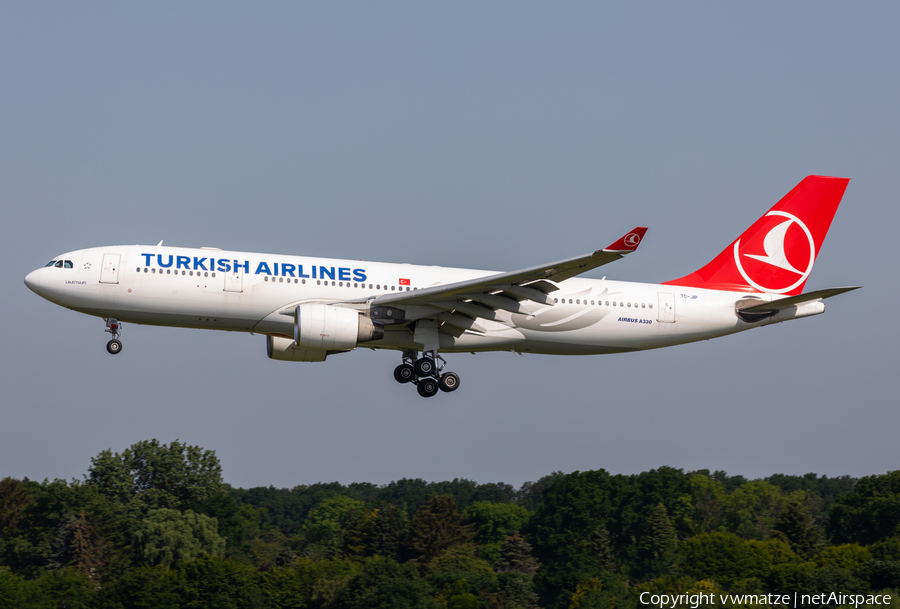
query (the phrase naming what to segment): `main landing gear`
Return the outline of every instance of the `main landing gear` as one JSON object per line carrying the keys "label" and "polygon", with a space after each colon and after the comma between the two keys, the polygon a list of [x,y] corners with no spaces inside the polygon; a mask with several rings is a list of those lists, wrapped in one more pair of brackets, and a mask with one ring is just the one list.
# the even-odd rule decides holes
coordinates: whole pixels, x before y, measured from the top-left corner
{"label": "main landing gear", "polygon": [[[440,391],[449,392],[455,391],[459,387],[460,379],[455,372],[441,372],[446,362],[436,351],[427,352],[419,359],[417,351],[404,351],[403,356],[403,363],[396,367],[394,371],[394,378],[400,383],[412,383],[416,385],[419,395],[423,397],[432,397]],[[441,362],[440,366],[437,365],[436,360]]]}
{"label": "main landing gear", "polygon": [[121,325],[115,318],[108,318],[105,331],[110,333],[112,335],[112,339],[107,344],[107,350],[110,354],[115,355],[121,352],[122,348],[122,343],[118,338],[121,332]]}

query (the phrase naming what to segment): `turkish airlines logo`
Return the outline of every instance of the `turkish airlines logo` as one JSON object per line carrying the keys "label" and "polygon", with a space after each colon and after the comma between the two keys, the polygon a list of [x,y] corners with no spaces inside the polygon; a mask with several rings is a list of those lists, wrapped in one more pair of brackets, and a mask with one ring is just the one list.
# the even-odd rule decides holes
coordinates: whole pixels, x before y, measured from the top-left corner
{"label": "turkish airlines logo", "polygon": [[627,235],[622,239],[625,245],[632,248],[637,247],[640,242],[640,236],[637,234],[632,232]]}
{"label": "turkish airlines logo", "polygon": [[[762,241],[761,248],[764,253],[741,253],[741,239],[737,240],[734,245],[734,260],[739,271],[748,284],[763,292],[780,294],[792,291],[805,282],[812,270],[816,255],[814,240],[807,226],[797,217],[789,213],[781,211],[771,211],[764,217],[777,216],[787,219],[769,229]],[[796,224],[807,237],[809,246],[806,260],[787,260],[786,245],[789,229]],[[788,273],[777,273],[771,268],[762,267],[757,264],[751,264],[749,274],[741,260],[741,256],[755,260]],[[750,243],[744,249],[759,251],[758,244]],[[792,278],[793,282],[785,287],[779,285]],[[751,278],[751,274],[757,276],[758,282]],[[793,253],[796,258],[802,254]],[[770,285],[762,285],[763,280]]]}

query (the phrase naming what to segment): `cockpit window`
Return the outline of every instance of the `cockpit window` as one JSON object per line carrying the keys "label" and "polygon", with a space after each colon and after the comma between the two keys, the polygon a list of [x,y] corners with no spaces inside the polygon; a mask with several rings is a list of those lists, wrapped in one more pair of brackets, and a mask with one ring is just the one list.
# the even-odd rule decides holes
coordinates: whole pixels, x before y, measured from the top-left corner
{"label": "cockpit window", "polygon": [[67,260],[65,261],[64,262],[64,268],[73,268],[73,265],[72,261]]}
{"label": "cockpit window", "polygon": [[51,267],[55,265],[57,261],[53,260],[50,261],[50,262],[45,265],[45,267]]}
{"label": "cockpit window", "polygon": [[63,266],[63,261],[61,260],[56,262],[55,267],[60,268],[64,267]]}

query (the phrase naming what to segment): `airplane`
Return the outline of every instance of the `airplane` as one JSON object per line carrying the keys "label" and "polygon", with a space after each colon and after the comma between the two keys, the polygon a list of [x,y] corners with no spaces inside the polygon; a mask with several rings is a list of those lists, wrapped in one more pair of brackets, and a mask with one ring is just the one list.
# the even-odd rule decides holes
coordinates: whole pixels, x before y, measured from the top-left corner
{"label": "airplane", "polygon": [[580,274],[617,260],[637,249],[648,228],[637,227],[607,247],[584,255],[510,272],[504,272],[229,251],[211,247],[113,246],[85,249],[62,254],[25,277],[27,287],[52,303],[103,319],[111,336],[106,348],[111,355],[122,352],[122,323],[247,332],[265,335],[267,357],[280,361],[315,362],[362,347],[400,351],[402,361],[393,371],[397,382],[414,384],[422,398],[458,389],[459,375],[446,371],[442,353],[498,351],[563,355],[610,354],[659,348],[714,338],[776,323],[824,313],[823,300],[859,287],[838,287],[802,293],[849,179],[809,175],[708,264],[678,279],[654,284],[580,278]]}

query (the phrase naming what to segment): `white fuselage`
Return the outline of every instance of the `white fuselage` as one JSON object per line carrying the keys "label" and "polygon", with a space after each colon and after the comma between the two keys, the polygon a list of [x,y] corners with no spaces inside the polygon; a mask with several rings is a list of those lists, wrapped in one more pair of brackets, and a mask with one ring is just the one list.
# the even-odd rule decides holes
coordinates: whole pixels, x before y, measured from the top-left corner
{"label": "white fuselage", "polygon": [[[67,264],[34,270],[26,279],[27,286],[49,301],[86,314],[140,324],[248,332],[287,337],[293,336],[294,319],[286,312],[303,303],[340,303],[374,315],[365,302],[383,294],[422,289],[495,274],[490,271],[200,249],[153,246],[114,246],[73,251],[53,259]],[[576,278],[561,281],[551,295],[554,305],[529,302],[531,316],[498,311],[498,320],[480,320],[483,331],[439,334],[441,351],[505,351],[570,355],[611,353],[649,349],[712,338],[787,319],[820,313],[825,309],[821,302],[802,306],[752,324],[737,317],[734,305],[748,293],[629,282]],[[363,345],[376,348],[417,349],[413,333],[403,324],[387,325],[383,338]],[[430,307],[407,306],[398,313],[411,321],[436,314]],[[768,294],[754,294],[758,299],[769,300]]]}

